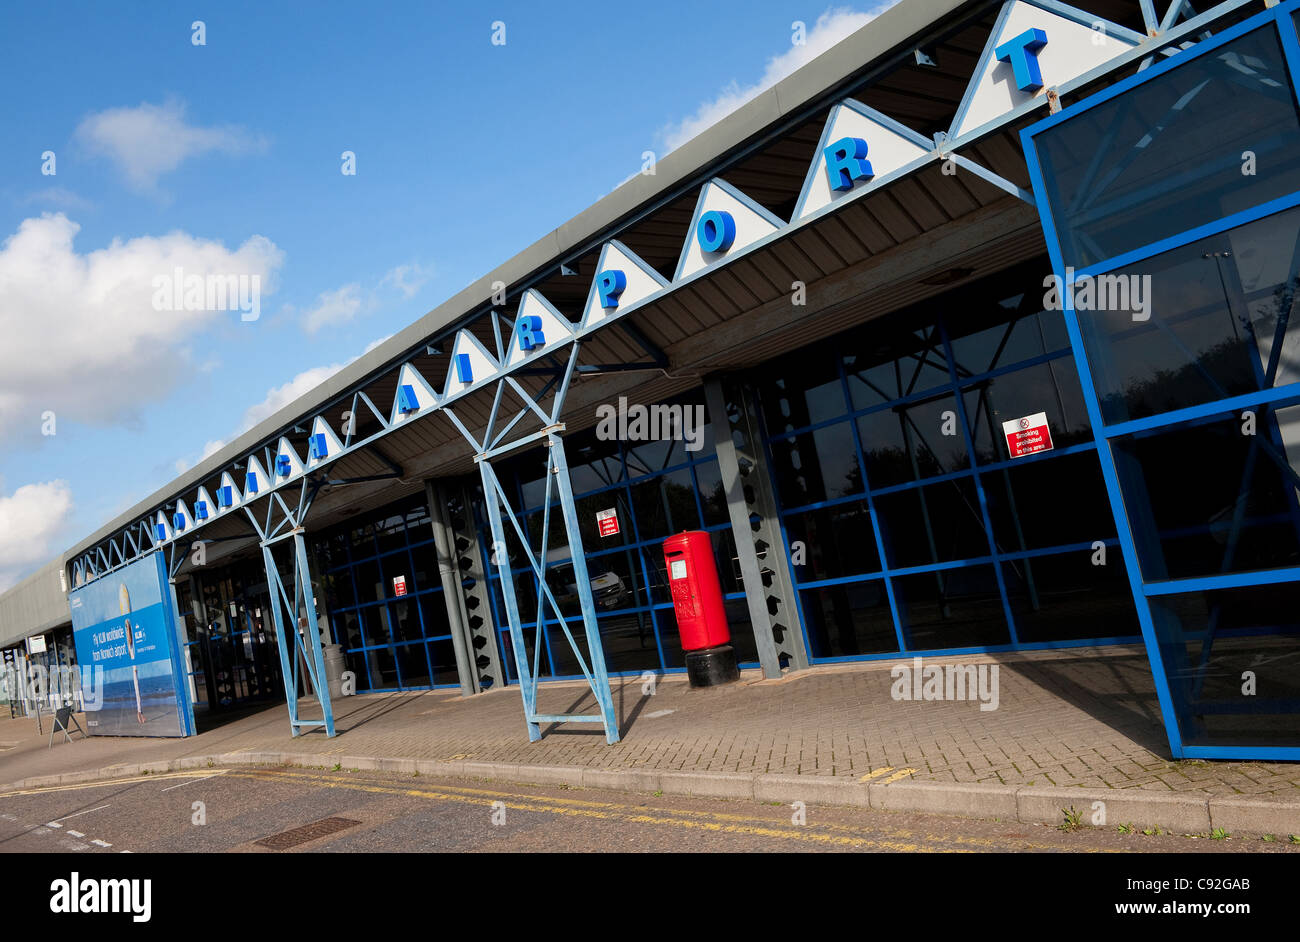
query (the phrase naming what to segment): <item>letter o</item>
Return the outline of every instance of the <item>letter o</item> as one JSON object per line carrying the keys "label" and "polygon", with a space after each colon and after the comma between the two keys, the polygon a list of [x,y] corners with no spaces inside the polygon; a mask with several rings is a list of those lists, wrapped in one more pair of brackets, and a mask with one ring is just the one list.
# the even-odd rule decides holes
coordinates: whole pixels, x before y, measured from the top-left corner
{"label": "letter o", "polygon": [[729,212],[715,210],[706,212],[702,215],[697,226],[697,236],[701,249],[706,252],[723,252],[730,248],[736,236],[735,220]]}

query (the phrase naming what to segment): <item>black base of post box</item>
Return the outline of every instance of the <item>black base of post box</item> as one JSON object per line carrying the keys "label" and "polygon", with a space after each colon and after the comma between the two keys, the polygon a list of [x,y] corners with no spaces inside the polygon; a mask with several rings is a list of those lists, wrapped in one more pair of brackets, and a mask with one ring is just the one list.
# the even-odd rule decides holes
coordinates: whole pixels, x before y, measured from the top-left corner
{"label": "black base of post box", "polygon": [[734,648],[729,644],[684,653],[690,687],[707,687],[716,686],[737,681],[740,677]]}

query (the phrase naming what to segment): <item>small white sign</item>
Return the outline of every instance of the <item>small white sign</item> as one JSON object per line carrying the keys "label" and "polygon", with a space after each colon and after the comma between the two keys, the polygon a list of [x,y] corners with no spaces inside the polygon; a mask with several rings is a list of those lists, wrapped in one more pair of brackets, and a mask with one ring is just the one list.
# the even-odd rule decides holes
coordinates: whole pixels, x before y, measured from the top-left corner
{"label": "small white sign", "polygon": [[687,578],[687,569],[685,561],[680,559],[671,561],[670,566],[670,580],[676,580]]}
{"label": "small white sign", "polygon": [[44,635],[30,637],[28,640],[29,654],[35,654],[43,653],[47,651],[46,640]]}

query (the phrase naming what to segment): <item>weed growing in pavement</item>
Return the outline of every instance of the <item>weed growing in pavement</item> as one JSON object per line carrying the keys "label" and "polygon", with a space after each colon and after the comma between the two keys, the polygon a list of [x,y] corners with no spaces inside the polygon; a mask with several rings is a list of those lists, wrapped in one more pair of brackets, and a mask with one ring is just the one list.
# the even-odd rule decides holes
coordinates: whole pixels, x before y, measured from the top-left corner
{"label": "weed growing in pavement", "polygon": [[1076,809],[1072,806],[1067,809],[1061,809],[1064,819],[1062,823],[1057,825],[1057,829],[1064,832],[1069,832],[1077,830],[1082,826],[1082,812]]}

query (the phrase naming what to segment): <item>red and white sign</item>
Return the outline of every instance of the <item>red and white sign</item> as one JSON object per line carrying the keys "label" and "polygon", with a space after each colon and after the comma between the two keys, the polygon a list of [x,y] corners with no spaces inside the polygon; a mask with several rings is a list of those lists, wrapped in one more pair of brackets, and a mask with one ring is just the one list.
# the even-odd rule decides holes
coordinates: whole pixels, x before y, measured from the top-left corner
{"label": "red and white sign", "polygon": [[407,594],[407,587],[405,577],[404,575],[393,578],[394,593],[396,597],[401,597]]}
{"label": "red and white sign", "polygon": [[1032,415],[1004,422],[1002,427],[1006,439],[1010,457],[1016,458],[1054,449],[1046,413],[1040,412]]}
{"label": "red and white sign", "polygon": [[597,512],[596,517],[599,536],[603,538],[608,536],[617,535],[620,531],[616,508],[602,510]]}

